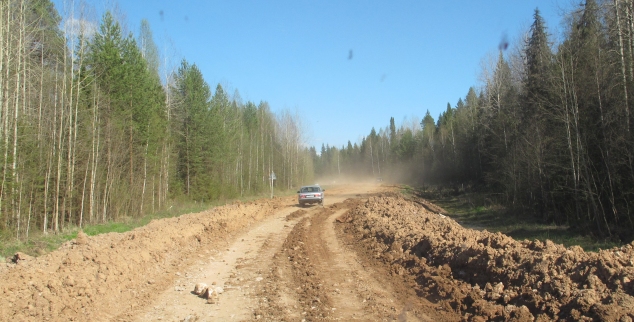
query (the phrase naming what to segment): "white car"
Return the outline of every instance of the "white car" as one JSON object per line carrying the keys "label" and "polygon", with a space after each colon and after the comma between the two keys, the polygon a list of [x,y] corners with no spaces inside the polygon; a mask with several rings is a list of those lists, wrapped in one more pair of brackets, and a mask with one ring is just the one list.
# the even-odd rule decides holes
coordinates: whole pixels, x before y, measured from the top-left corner
{"label": "white car", "polygon": [[308,186],[302,186],[298,192],[298,202],[301,207],[307,204],[319,203],[319,204],[323,205],[325,188],[324,190],[318,185],[312,185]]}

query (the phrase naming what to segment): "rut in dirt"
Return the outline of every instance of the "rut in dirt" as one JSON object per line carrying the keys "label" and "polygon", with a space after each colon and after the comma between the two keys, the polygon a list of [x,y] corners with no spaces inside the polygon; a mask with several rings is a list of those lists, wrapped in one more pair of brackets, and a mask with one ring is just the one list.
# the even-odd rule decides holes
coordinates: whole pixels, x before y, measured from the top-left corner
{"label": "rut in dirt", "polygon": [[[372,262],[363,262],[352,252],[342,245],[336,235],[335,224],[337,218],[349,211],[346,203],[338,203],[322,209],[302,219],[288,235],[281,249],[274,257],[274,264],[268,277],[272,281],[257,294],[261,297],[260,306],[254,313],[254,318],[267,321],[292,320],[313,321],[317,320],[404,321],[441,321],[445,319],[433,319],[419,310],[412,310],[412,301],[408,303],[394,294],[399,292],[393,286],[393,281],[384,280],[382,271],[374,269]],[[435,311],[429,303],[427,311]]]}
{"label": "rut in dirt", "polygon": [[[253,290],[261,283],[266,283],[261,274],[271,266],[273,254],[280,248],[285,237],[298,220],[292,220],[294,207],[285,207],[280,209],[272,216],[254,224],[246,231],[239,234],[225,247],[214,249],[205,249],[195,264],[180,272],[173,285],[164,290],[153,303],[133,313],[133,321],[184,321],[226,321],[230,320],[239,321],[251,320],[254,303]],[[206,293],[191,293],[199,283],[212,288],[213,297]]]}
{"label": "rut in dirt", "polygon": [[[342,188],[347,194],[333,195],[326,207],[297,208],[294,197],[223,206],[206,212],[157,221],[131,232],[90,237],[83,235],[50,254],[36,258],[25,257],[0,268],[0,321],[132,320],[147,317],[180,320],[192,315],[192,310],[200,310],[199,320],[225,319],[276,321],[367,320],[376,321],[630,321],[634,320],[634,243],[596,253],[586,253],[579,247],[566,247],[547,241],[516,241],[506,235],[466,229],[450,218],[435,212],[428,202],[396,193],[356,194]],[[194,283],[210,276],[227,290],[218,307],[190,293]],[[172,311],[171,303],[180,303],[180,311]],[[169,294],[162,303],[160,294]]]}

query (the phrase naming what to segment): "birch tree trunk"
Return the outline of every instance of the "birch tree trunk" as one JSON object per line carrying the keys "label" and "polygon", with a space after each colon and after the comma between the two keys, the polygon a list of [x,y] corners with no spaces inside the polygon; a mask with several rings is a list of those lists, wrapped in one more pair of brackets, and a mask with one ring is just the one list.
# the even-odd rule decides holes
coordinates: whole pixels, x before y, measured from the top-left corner
{"label": "birch tree trunk", "polygon": [[3,207],[6,194],[6,183],[9,141],[9,122],[9,89],[11,58],[11,50],[12,46],[10,17],[11,9],[11,0],[6,0],[6,34],[6,41],[3,46],[6,57],[6,68],[4,80],[8,86],[3,86],[2,97],[2,134],[4,138],[3,151],[3,162],[2,183],[0,187],[0,214],[5,214],[0,217],[4,217],[4,226],[7,227],[9,216]]}
{"label": "birch tree trunk", "polygon": [[[18,45],[16,49],[17,55],[16,59],[17,63],[15,89],[15,100],[13,116],[13,136],[11,178],[11,211],[16,219],[18,235],[19,237],[19,227],[20,219],[19,204],[16,205],[16,195],[21,194],[16,189],[18,182],[17,163],[18,153],[17,149],[18,143],[18,134],[20,103],[21,94],[23,95],[26,85],[26,81],[23,76],[23,69],[25,69],[25,63],[26,59],[24,46],[25,28],[24,16],[25,6],[24,0],[20,2],[19,22]],[[20,89],[22,89],[22,93],[20,93]]]}
{"label": "birch tree trunk", "polygon": [[628,99],[627,81],[626,72],[626,67],[623,46],[623,36],[620,19],[619,8],[619,0],[614,0],[614,7],[616,19],[617,31],[618,36],[619,56],[621,67],[621,71],[622,81],[624,100],[624,104],[626,123],[626,129],[629,133],[630,129],[630,121]]}

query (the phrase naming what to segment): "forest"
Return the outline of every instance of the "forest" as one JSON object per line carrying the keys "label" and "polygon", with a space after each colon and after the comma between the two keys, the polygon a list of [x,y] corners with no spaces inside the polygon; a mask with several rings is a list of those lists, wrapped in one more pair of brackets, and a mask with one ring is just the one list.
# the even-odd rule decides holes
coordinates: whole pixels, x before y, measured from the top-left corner
{"label": "forest", "polygon": [[588,0],[566,11],[562,18],[563,34],[555,40],[537,7],[534,12],[531,26],[508,50],[502,45],[497,55],[483,59],[480,85],[466,90],[466,96],[451,104],[435,119],[428,111],[421,121],[407,120],[397,128],[393,117],[388,126],[377,131],[373,128],[360,142],[340,147],[322,146],[321,151],[311,150],[317,175],[330,177],[371,175],[389,181],[423,185],[436,184],[451,187],[472,187],[484,193],[493,201],[548,223],[561,224],[597,237],[628,242],[634,238],[634,124],[630,103],[634,103],[634,0]]}
{"label": "forest", "polygon": [[119,17],[108,10],[98,21],[90,21],[84,6],[77,5],[64,20],[49,0],[2,0],[0,7],[0,233],[25,241],[31,232],[56,233],[68,228],[138,217],[163,209],[175,200],[203,202],[264,193],[270,190],[270,173],[276,173],[275,187],[287,189],[312,180],[314,172],[310,153],[304,142],[299,117],[288,110],[275,114],[267,102],[243,102],[237,90],[230,94],[222,85],[210,86],[196,65],[184,59],[175,62],[158,50],[148,22],[143,20],[137,33],[124,31]]}
{"label": "forest", "polygon": [[634,101],[634,0],[588,0],[562,14],[563,32],[556,38],[536,8],[530,26],[508,49],[503,45],[497,54],[483,58],[479,85],[465,89],[466,93],[435,119],[428,111],[421,121],[410,119],[397,125],[393,117],[385,128],[373,129],[362,140],[339,147],[324,145],[319,149],[307,146],[300,116],[289,111],[274,113],[267,102],[243,102],[238,91],[206,82],[196,63],[174,58],[159,50],[147,20],[137,32],[126,31],[118,14],[108,11],[96,21],[79,5],[63,19],[49,0],[3,0],[0,5],[0,233],[26,240],[30,232],[55,233],[67,228],[140,217],[167,207],[175,200],[202,202],[267,193],[270,188],[270,174],[276,174],[275,188],[288,189],[318,180],[357,177],[381,178],[385,181],[477,189],[496,202],[549,223],[566,225],[601,238],[629,241],[634,238],[634,150],[633,117],[629,107]]}

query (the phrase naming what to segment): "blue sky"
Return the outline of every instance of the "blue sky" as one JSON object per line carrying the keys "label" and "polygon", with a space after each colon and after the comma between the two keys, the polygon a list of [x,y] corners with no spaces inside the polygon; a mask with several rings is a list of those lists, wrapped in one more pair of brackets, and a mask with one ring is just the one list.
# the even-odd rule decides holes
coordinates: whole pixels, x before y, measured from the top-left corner
{"label": "blue sky", "polygon": [[[558,35],[561,9],[570,6],[563,0],[525,0],[397,1],[323,0],[211,1],[165,0],[149,1],[133,0],[114,2],[110,0],[87,1],[99,17],[114,6],[125,16],[124,25],[137,36],[141,18],[149,21],[158,46],[176,66],[182,58],[197,65],[212,88],[220,83],[232,93],[237,89],[243,101],[267,101],[276,113],[285,109],[302,115],[306,144],[320,148],[323,143],[340,147],[349,141],[356,143],[372,129],[387,127],[391,116],[399,126],[405,119],[422,118],[428,109],[435,120],[449,102],[453,107],[459,99],[465,96],[470,86],[477,86],[481,63],[487,54],[495,54],[504,35],[513,43],[531,25],[534,9],[538,7],[551,34]],[[60,14],[66,15],[62,0],[53,0]]]}

